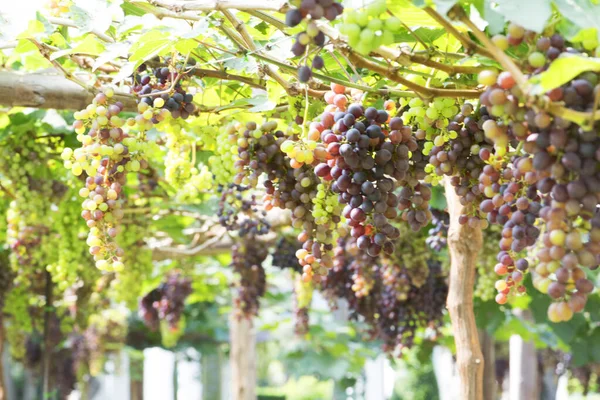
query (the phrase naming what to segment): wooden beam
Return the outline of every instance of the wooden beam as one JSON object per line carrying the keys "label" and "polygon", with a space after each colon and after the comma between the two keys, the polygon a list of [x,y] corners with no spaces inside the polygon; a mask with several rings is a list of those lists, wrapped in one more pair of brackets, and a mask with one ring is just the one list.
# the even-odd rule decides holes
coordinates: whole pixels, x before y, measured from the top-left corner
{"label": "wooden beam", "polygon": [[[83,109],[93,100],[95,93],[87,91],[77,84],[60,75],[39,73],[31,74],[24,74],[8,71],[0,71],[0,105],[11,107],[27,107],[48,109],[77,110]],[[126,94],[116,93],[114,99],[121,102],[125,105],[125,111],[134,111],[138,109],[134,97]]]}

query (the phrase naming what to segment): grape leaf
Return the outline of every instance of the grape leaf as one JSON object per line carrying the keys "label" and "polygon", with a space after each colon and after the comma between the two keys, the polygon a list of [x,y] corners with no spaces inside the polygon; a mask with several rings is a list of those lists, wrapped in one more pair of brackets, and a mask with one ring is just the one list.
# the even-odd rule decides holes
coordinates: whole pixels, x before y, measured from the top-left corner
{"label": "grape leaf", "polygon": [[49,60],[54,60],[61,57],[66,55],[79,53],[83,53],[96,56],[102,54],[105,49],[104,45],[93,35],[89,34],[84,38],[84,40],[79,43],[75,47],[54,52],[51,56]]}
{"label": "grape leaf", "polygon": [[600,71],[600,58],[588,58],[577,55],[573,55],[567,56],[565,55],[552,62],[547,70],[538,75],[531,78],[530,82],[534,84],[531,94],[541,94],[558,87],[568,82],[580,74],[587,71],[592,71],[596,72]]}
{"label": "grape leaf", "polygon": [[428,44],[432,43],[439,38],[447,32],[442,28],[420,27],[416,29],[412,29],[412,34],[407,29],[402,32],[395,34],[394,37],[396,43],[405,42],[413,42],[417,41],[416,36],[424,42]]}
{"label": "grape leaf", "polygon": [[590,0],[554,0],[553,2],[562,15],[580,28],[596,28],[598,33],[600,34],[600,6],[592,3]]}
{"label": "grape leaf", "polygon": [[546,0],[530,0],[526,1],[520,0],[504,0],[498,3],[496,11],[510,21],[520,25],[527,29],[540,33],[541,33],[552,13],[550,2]]}
{"label": "grape leaf", "polygon": [[140,63],[159,54],[170,46],[172,42],[170,37],[163,32],[156,30],[152,30],[141,36],[135,44],[131,48],[131,52],[130,61],[138,62]]}

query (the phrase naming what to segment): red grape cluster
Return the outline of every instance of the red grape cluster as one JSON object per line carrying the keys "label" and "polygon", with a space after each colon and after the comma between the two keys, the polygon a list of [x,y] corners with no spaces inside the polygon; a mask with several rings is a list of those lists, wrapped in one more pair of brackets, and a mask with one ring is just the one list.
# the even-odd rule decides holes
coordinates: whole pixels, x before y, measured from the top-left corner
{"label": "red grape cluster", "polygon": [[284,269],[289,268],[298,273],[302,273],[302,268],[296,255],[297,250],[301,248],[302,244],[295,238],[286,236],[282,236],[277,242],[273,249],[272,256],[272,265]]}
{"label": "red grape cluster", "polygon": [[190,278],[183,276],[179,271],[172,271],[167,276],[165,280],[155,289],[151,291],[140,300],[139,309],[140,314],[143,320],[148,327],[154,330],[158,329],[160,321],[165,321],[172,330],[177,330],[185,305],[185,300],[192,292],[192,282]]}
{"label": "red grape cluster", "polygon": [[254,238],[249,236],[242,239],[232,247],[232,266],[240,278],[237,288],[237,296],[235,300],[236,308],[241,316],[247,317],[256,316],[258,313],[260,297],[264,296],[266,289],[266,274],[263,265],[262,265],[268,255],[268,250],[266,246]]}
{"label": "red grape cluster", "polygon": [[324,34],[318,27],[315,21],[324,18],[330,21],[335,20],[343,11],[343,5],[333,0],[303,0],[300,4],[299,8],[290,9],[286,14],[286,25],[289,27],[294,27],[300,24],[303,20],[307,20],[307,25],[305,30],[297,34],[296,40],[291,49],[293,54],[297,57],[303,56],[304,65],[300,66],[298,72],[298,78],[300,82],[308,82],[312,75],[312,68],[317,69],[322,69],[324,65],[324,59],[318,55],[315,55],[312,60],[310,68],[308,65],[308,51],[311,45],[322,47],[325,43],[326,38]]}
{"label": "red grape cluster", "polygon": [[266,210],[259,210],[255,194],[245,195],[250,188],[239,185],[231,184],[226,188],[219,186],[218,190],[221,194],[217,215],[219,218],[219,223],[231,231],[237,231],[239,236],[251,235],[249,236],[263,235],[269,232],[270,225],[266,218]]}
{"label": "red grape cluster", "polygon": [[[157,61],[160,65],[152,68],[143,63],[138,69],[138,73],[134,75],[133,80],[132,89],[139,97],[139,101],[144,103],[151,107],[159,109],[163,108],[169,111],[172,117],[186,119],[197,109],[193,102],[193,95],[187,92],[182,86],[181,79],[192,71],[196,63],[194,59],[188,59],[185,65],[183,59],[177,60],[170,57],[166,57],[161,61]],[[152,122],[156,124],[160,121],[153,116]]]}
{"label": "red grape cluster", "polygon": [[[352,230],[351,235],[357,239],[357,246],[372,256],[377,256],[383,251],[390,254],[395,250],[392,240],[398,238],[399,232],[390,222],[398,217],[398,209],[407,210],[404,217],[413,226],[426,223],[429,216],[427,203],[431,196],[431,192],[429,188],[410,176],[411,163],[410,153],[419,149],[410,127],[404,126],[400,118],[390,118],[387,112],[370,107],[365,110],[361,104],[351,104],[346,112],[324,113],[321,118],[321,141],[326,145],[327,159],[315,166],[315,173],[325,181],[332,181],[331,191],[339,194],[339,202],[346,205],[342,213]],[[397,196],[394,191],[399,183],[404,186]]]}
{"label": "red grape cluster", "polygon": [[426,244],[433,250],[438,252],[442,250],[447,247],[447,236],[449,224],[449,215],[447,212],[434,209],[431,210],[432,216],[431,222],[432,226],[428,232],[429,235],[426,240]]}
{"label": "red grape cluster", "polygon": [[[583,126],[552,115],[539,108],[533,108],[525,102],[523,94],[510,73],[486,71],[480,74],[479,81],[489,87],[481,96],[481,102],[496,119],[489,119],[481,125],[486,138],[494,144],[493,150],[481,150],[480,156],[485,163],[479,178],[479,189],[483,195],[479,206],[490,222],[503,225],[496,272],[507,277],[495,283],[499,293],[496,300],[503,304],[514,287],[519,293],[525,289],[518,283],[522,280],[522,272],[532,268],[534,275],[534,286],[557,301],[548,310],[550,320],[556,322],[570,319],[573,313],[582,311],[589,293],[595,289],[593,283],[587,279],[583,267],[595,269],[600,262],[600,219],[597,210],[600,193],[600,154],[597,150],[600,145],[596,132],[600,125]],[[585,72],[565,84],[546,93],[547,101],[563,103],[566,108],[577,111],[592,112],[600,89],[598,73]],[[559,34],[548,37],[539,37],[527,60],[527,69],[535,75],[543,71],[563,52],[576,53]],[[523,250],[536,246],[535,258],[525,259],[522,254]],[[525,34],[524,40],[534,41]]]}
{"label": "red grape cluster", "polygon": [[[425,250],[425,235],[420,235],[412,248],[410,242],[390,258],[370,258],[367,265],[355,257],[365,257],[358,249],[354,238],[340,239],[335,249],[334,266],[321,284],[321,289],[335,306],[336,299],[343,298],[348,302],[352,318],[363,320],[369,324],[372,338],[383,341],[385,351],[392,352],[412,346],[417,330],[435,331],[441,325],[448,287],[439,264],[429,259],[430,253]],[[367,294],[356,290],[356,277],[358,264],[362,273],[368,273],[373,279]]]}

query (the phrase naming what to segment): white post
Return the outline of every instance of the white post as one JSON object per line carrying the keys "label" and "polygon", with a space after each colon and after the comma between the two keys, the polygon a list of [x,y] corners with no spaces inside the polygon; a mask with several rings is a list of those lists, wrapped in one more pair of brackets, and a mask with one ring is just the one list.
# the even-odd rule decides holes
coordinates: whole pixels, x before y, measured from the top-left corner
{"label": "white post", "polygon": [[[509,345],[509,377],[510,381],[509,386],[510,400],[526,400],[535,399],[539,397],[538,388],[538,366],[536,350],[533,341],[526,342],[518,335],[511,335]],[[520,312],[522,318],[526,320],[532,320],[531,314],[528,309]]]}
{"label": "white post", "polygon": [[162,400],[174,398],[173,375],[175,358],[174,353],[158,348],[150,348],[144,350],[144,372],[143,376],[144,388],[144,400]]}

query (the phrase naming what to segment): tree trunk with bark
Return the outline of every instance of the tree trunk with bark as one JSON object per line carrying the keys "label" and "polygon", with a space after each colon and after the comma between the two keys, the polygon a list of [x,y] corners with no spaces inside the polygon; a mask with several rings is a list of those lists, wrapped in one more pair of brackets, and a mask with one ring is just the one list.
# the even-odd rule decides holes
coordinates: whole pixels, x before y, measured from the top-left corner
{"label": "tree trunk with bark", "polygon": [[483,383],[483,400],[496,400],[497,392],[497,388],[495,368],[495,357],[494,340],[492,336],[484,330],[480,330],[479,335],[484,362]]}
{"label": "tree trunk with bark", "polygon": [[144,368],[144,359],[142,351],[130,352],[129,356],[129,360],[130,366],[129,365],[130,387],[130,400],[143,400],[143,386],[144,378],[143,380]]}
{"label": "tree trunk with bark", "polygon": [[244,317],[239,318],[234,310],[230,317],[230,358],[232,393],[232,400],[256,400],[256,335],[252,320]]}
{"label": "tree trunk with bark", "polygon": [[3,357],[5,338],[4,326],[4,322],[3,315],[0,309],[0,400],[8,400],[8,393],[4,378],[4,365],[3,361],[4,357]]}
{"label": "tree trunk with bark", "polygon": [[483,400],[483,381],[484,361],[480,346],[473,308],[473,291],[475,283],[475,277],[477,257],[483,241],[481,228],[474,228],[466,224],[462,226],[459,222],[459,218],[462,213],[463,207],[448,178],[444,182],[450,222],[448,236],[448,245],[451,261],[449,291],[447,305],[451,319],[457,354],[457,366],[460,382],[459,399],[464,400]]}

